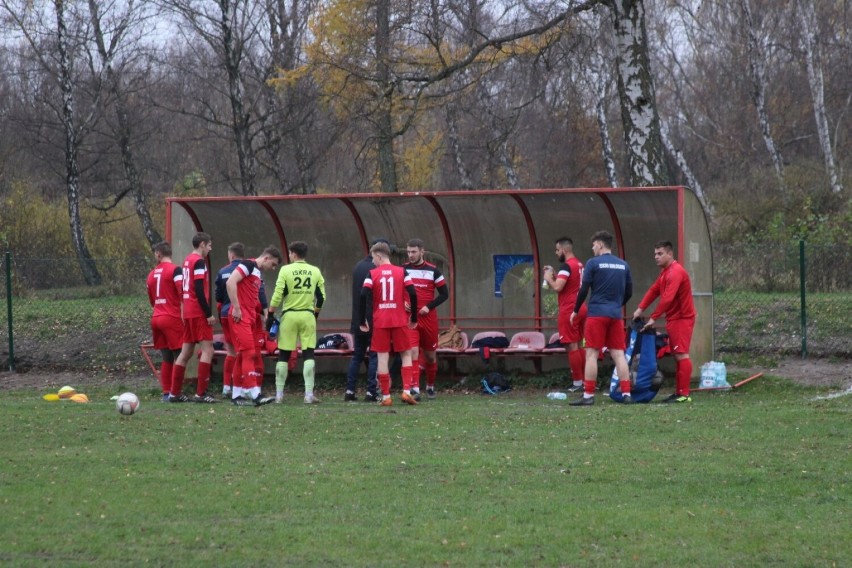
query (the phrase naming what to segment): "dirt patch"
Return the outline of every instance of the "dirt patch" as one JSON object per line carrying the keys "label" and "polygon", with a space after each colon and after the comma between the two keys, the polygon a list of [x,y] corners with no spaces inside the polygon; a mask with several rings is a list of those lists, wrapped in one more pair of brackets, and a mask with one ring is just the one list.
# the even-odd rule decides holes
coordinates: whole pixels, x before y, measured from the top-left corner
{"label": "dirt patch", "polygon": [[[135,374],[113,373],[98,374],[77,372],[54,372],[38,370],[17,373],[0,372],[0,391],[24,389],[33,389],[45,392],[54,392],[64,385],[71,385],[82,392],[87,388],[98,387],[121,386],[140,390],[146,388],[157,388],[157,383],[149,371]],[[807,386],[835,387],[842,389],[852,388],[852,361],[841,361],[822,359],[814,359],[804,360],[796,358],[780,360],[776,366],[769,368],[734,366],[728,365],[728,371],[732,372],[752,374],[762,372],[767,375],[782,377]]]}
{"label": "dirt patch", "polygon": [[776,366],[769,368],[743,367],[729,366],[728,371],[743,372],[750,374],[761,372],[770,375],[787,378],[799,384],[810,386],[849,388],[852,384],[852,361],[845,361],[839,362],[835,360],[823,359],[810,359],[790,358],[779,361]]}
{"label": "dirt patch", "polygon": [[154,388],[158,386],[151,374],[134,376],[95,375],[77,372],[52,372],[37,371],[22,373],[12,373],[7,371],[0,373],[0,391],[25,390],[37,390],[46,393],[55,392],[63,386],[70,385],[80,392],[86,392],[87,388],[98,387],[114,387],[135,388],[139,390],[146,388]]}

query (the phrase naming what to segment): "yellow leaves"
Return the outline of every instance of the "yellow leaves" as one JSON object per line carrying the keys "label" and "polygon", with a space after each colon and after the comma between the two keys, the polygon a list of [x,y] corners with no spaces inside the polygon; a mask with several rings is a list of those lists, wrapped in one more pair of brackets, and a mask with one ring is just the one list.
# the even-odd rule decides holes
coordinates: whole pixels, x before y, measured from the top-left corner
{"label": "yellow leaves", "polygon": [[435,180],[444,150],[442,133],[437,129],[421,133],[413,143],[407,143],[402,154],[400,164],[402,172],[401,177],[400,189],[404,191],[425,191],[435,187]]}

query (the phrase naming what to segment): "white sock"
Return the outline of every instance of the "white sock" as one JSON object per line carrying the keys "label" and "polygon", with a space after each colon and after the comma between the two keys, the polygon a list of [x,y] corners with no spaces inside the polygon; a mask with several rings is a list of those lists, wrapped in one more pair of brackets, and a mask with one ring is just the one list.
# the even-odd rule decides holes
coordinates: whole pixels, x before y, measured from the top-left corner
{"label": "white sock", "polygon": [[234,386],[232,392],[232,398],[238,398],[242,396],[243,394],[243,389],[242,387],[238,387]]}
{"label": "white sock", "polygon": [[582,380],[578,381],[576,380],[574,381],[573,382],[573,386],[577,387],[581,387],[583,386],[583,382]]}
{"label": "white sock", "polygon": [[284,394],[284,391],[282,390],[277,390],[276,392],[276,396],[279,398],[283,398]]}
{"label": "white sock", "polygon": [[594,397],[593,393],[592,395],[585,393],[584,392],[584,397],[585,399],[594,398]]}
{"label": "white sock", "polygon": [[253,399],[257,398],[260,394],[261,390],[260,387],[253,387],[249,390],[249,394],[252,399]]}

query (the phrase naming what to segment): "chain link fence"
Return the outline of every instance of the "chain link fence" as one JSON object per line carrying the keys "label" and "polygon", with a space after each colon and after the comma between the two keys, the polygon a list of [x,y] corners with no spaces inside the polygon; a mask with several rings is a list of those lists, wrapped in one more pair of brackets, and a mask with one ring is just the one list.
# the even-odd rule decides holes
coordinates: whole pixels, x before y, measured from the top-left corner
{"label": "chain link fence", "polygon": [[852,247],[811,245],[802,241],[781,244],[721,246],[714,247],[714,290],[716,350],[720,353],[743,353],[847,358],[852,354]]}
{"label": "chain link fence", "polygon": [[[150,311],[144,281],[153,264],[150,258],[97,259],[93,262],[102,284],[87,286],[77,259],[32,259],[8,255],[1,257],[3,278],[12,288],[10,299],[6,284],[0,285],[3,308],[0,314],[0,361],[3,370],[9,370],[11,351],[16,372],[32,370],[134,373],[146,372],[147,366],[137,346],[150,339]],[[786,244],[721,246],[714,248],[714,288],[716,353],[849,358],[852,351],[852,246],[814,246],[795,242]]]}
{"label": "chain link fence", "polygon": [[[3,306],[0,322],[0,360],[4,371],[13,368],[20,373],[31,370],[130,373],[144,372],[147,367],[139,351],[139,345],[150,338],[150,312],[145,283],[152,261],[147,258],[94,259],[93,264],[102,283],[94,286],[87,285],[77,259],[42,259],[7,256],[2,257],[2,276],[4,283],[0,288]],[[10,286],[11,299],[7,291]]]}

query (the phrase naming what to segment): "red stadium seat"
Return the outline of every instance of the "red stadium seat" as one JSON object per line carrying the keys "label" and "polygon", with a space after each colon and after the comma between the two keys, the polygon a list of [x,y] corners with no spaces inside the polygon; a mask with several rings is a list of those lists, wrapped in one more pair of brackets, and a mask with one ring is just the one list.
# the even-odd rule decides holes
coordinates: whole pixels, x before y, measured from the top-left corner
{"label": "red stadium seat", "polygon": [[535,331],[519,332],[513,335],[510,341],[509,347],[504,350],[505,353],[528,353],[543,350],[546,346],[545,337],[543,333]]}

